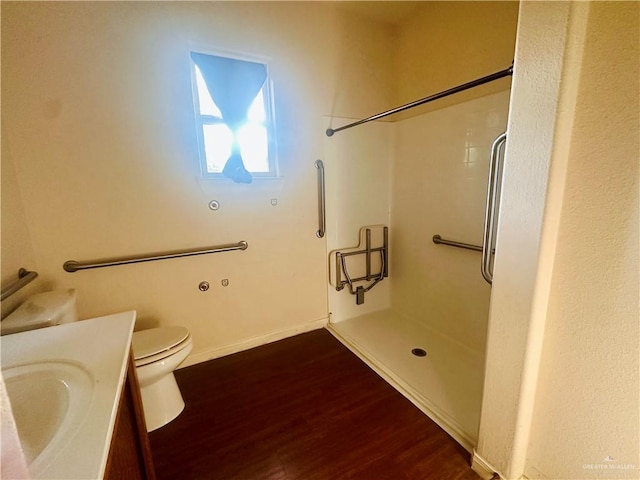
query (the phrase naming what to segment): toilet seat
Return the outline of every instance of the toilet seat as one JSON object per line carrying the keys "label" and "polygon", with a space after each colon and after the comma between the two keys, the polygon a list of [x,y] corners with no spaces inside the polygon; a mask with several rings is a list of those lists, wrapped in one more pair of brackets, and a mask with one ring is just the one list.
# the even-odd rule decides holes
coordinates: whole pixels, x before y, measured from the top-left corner
{"label": "toilet seat", "polygon": [[134,332],[132,344],[135,362],[137,367],[161,360],[182,350],[191,344],[191,336],[187,328],[176,326],[169,327],[162,327]]}

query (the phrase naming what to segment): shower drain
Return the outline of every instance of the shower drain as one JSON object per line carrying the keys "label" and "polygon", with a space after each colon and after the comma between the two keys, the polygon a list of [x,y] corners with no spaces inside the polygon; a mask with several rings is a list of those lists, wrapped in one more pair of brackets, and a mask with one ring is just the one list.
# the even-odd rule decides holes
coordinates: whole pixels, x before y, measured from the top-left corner
{"label": "shower drain", "polygon": [[412,354],[418,357],[423,357],[427,356],[427,352],[424,349],[420,348],[415,348],[411,350],[411,352]]}

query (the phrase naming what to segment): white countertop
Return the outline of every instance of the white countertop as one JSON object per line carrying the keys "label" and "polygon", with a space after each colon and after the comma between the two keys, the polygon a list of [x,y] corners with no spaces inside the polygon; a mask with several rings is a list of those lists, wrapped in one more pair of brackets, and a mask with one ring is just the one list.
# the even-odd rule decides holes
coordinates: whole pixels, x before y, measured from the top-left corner
{"label": "white countertop", "polygon": [[[29,468],[32,479],[103,479],[121,394],[126,376],[133,329],[136,315],[135,310],[117,314],[9,335],[1,337],[1,358],[3,371],[16,366],[45,363],[71,365],[86,372],[92,388],[90,402],[75,431],[56,446],[52,445],[46,453],[34,460]],[[15,413],[14,400],[10,400]]]}

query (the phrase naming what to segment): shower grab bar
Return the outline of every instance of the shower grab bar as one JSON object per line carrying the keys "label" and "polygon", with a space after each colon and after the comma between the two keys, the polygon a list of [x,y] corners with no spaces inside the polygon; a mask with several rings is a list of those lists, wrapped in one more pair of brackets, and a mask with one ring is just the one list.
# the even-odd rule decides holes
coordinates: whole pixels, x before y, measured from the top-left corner
{"label": "shower grab bar", "polygon": [[318,171],[317,177],[318,183],[318,210],[319,228],[315,235],[319,238],[323,238],[326,231],[326,209],[325,186],[325,174],[324,165],[322,160],[316,160],[314,164]]}
{"label": "shower grab bar", "polygon": [[482,250],[482,246],[471,244],[444,239],[438,234],[435,234],[432,238],[434,244],[439,244],[451,246],[481,252]]}
{"label": "shower grab bar", "polygon": [[498,195],[501,172],[500,152],[504,151],[504,147],[506,143],[506,132],[497,137],[492,146],[490,159],[488,184],[484,226],[484,232],[482,250],[481,272],[484,279],[490,284],[492,284],[493,274],[491,262],[491,255],[493,251],[495,223],[499,200]]}
{"label": "shower grab bar", "polygon": [[[432,238],[434,244],[439,244],[444,245],[481,252],[482,250],[482,246],[460,242],[444,239],[438,234],[435,234]],[[495,253],[495,249],[492,249],[492,253]]]}
{"label": "shower grab bar", "polygon": [[20,268],[18,271],[18,279],[6,287],[1,289],[0,297],[0,301],[3,301],[24,287],[32,281],[38,276],[38,273],[34,271],[29,271],[24,268]]}
{"label": "shower grab bar", "polygon": [[329,127],[325,132],[330,138],[334,133],[369,122],[375,120],[412,108],[425,104],[429,102],[455,94],[463,91],[472,88],[509,76],[513,75],[513,62],[512,65],[506,69],[457,86],[441,92],[423,98],[409,103],[366,118],[334,129]]}
{"label": "shower grab bar", "polygon": [[218,246],[170,252],[139,256],[122,257],[110,259],[81,262],[73,260],[66,261],[63,266],[64,271],[71,273],[81,270],[114,266],[129,264],[176,258],[191,256],[247,249],[249,244],[245,241],[237,242],[239,243]]}

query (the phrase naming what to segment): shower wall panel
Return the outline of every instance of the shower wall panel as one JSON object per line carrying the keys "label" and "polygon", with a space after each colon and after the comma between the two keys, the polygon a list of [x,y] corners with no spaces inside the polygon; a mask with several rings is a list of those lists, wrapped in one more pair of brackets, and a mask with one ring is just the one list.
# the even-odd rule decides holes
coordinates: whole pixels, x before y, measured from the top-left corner
{"label": "shower wall panel", "polygon": [[481,253],[432,243],[432,235],[439,234],[444,238],[481,246],[490,149],[493,141],[506,127],[510,91],[504,91],[398,122],[396,134],[391,221],[391,238],[394,254],[390,272],[392,279],[391,298],[394,311],[439,333],[475,352],[484,352],[486,337],[490,290],[480,273]]}
{"label": "shower wall panel", "polygon": [[[324,144],[326,177],[327,227],[326,239],[328,252],[335,250],[358,246],[360,228],[367,225],[390,224],[391,183],[394,136],[394,124],[380,122],[374,122],[325,138]],[[346,288],[339,292],[329,285],[329,308],[332,322],[337,322],[390,307],[390,288],[391,278],[386,278],[365,295],[365,304],[356,305],[355,296],[351,295]],[[353,119],[335,118],[327,118],[325,124],[335,126],[350,123]],[[390,245],[390,264],[393,264],[393,245]]]}

